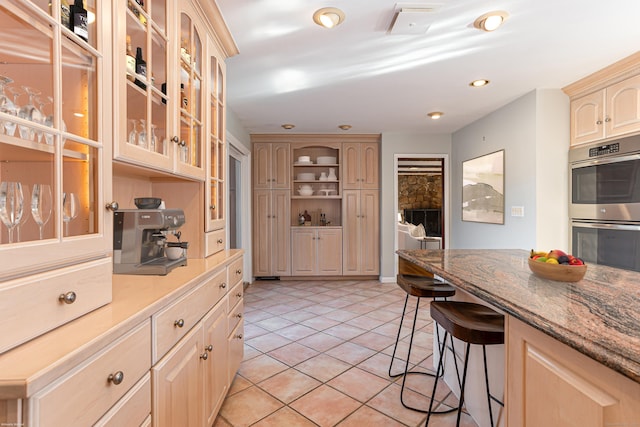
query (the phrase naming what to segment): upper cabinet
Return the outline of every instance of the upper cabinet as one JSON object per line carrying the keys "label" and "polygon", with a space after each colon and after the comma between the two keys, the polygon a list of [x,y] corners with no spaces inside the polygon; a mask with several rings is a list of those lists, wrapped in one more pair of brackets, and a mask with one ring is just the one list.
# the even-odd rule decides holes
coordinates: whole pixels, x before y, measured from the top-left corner
{"label": "upper cabinet", "polygon": [[[189,2],[167,2],[163,0],[146,1],[119,0],[113,2],[113,12],[120,31],[114,32],[115,54],[114,60],[115,96],[116,137],[114,143],[114,159],[198,180],[205,180],[204,125],[205,99],[203,95],[204,61],[203,44],[206,40],[206,33],[199,20],[192,18],[195,14]],[[178,17],[177,27],[172,19]],[[178,3],[179,11],[174,9]]]}
{"label": "upper cabinet", "polygon": [[254,189],[290,189],[290,143],[279,143],[253,143],[253,179]]}
{"label": "upper cabinet", "polygon": [[345,172],[343,179],[343,189],[379,189],[379,143],[364,143],[343,143],[343,160]]}
{"label": "upper cabinet", "polygon": [[111,82],[103,67],[105,56],[110,54],[109,44],[97,36],[111,25],[108,2],[85,0],[86,23],[72,30],[62,12],[60,1],[15,1],[2,2],[0,6],[0,39],[5,44],[0,67],[0,280],[107,256],[111,240],[106,228],[106,211],[104,207],[108,198],[102,179],[110,174],[110,147],[104,144],[111,139],[110,101],[102,97],[110,92]]}
{"label": "upper cabinet", "polygon": [[571,98],[571,146],[610,138],[640,132],[640,54],[636,54],[618,62],[563,89]]}

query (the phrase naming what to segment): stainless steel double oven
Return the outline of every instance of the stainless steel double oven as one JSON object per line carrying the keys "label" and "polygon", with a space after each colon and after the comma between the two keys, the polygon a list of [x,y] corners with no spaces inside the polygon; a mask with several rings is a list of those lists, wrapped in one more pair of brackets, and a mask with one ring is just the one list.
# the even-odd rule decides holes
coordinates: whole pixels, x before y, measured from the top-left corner
{"label": "stainless steel double oven", "polygon": [[589,262],[631,270],[640,271],[640,135],[603,143],[582,146],[571,149],[569,153],[570,181],[570,193],[569,210],[571,222],[571,253]]}

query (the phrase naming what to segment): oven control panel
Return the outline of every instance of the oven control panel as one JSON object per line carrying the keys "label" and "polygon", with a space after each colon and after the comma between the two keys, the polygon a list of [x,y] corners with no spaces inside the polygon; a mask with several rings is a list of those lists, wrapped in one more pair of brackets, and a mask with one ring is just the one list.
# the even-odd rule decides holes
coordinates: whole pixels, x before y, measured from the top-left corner
{"label": "oven control panel", "polygon": [[620,143],[613,143],[611,144],[603,145],[595,147],[589,149],[589,157],[594,157],[618,153],[620,150]]}

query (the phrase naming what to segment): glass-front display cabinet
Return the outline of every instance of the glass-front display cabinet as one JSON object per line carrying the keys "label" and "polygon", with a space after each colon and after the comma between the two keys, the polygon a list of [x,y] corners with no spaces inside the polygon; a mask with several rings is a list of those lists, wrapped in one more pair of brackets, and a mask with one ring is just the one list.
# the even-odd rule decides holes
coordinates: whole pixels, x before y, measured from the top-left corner
{"label": "glass-front display cabinet", "polygon": [[105,86],[101,67],[102,41],[98,39],[99,25],[107,25],[100,18],[102,2],[98,0],[85,1],[83,10],[76,10],[75,28],[69,18],[66,3],[59,0],[11,0],[0,3],[0,42],[2,48],[0,70],[0,280],[50,268],[72,259],[89,259],[108,252],[109,240],[105,235],[105,198],[102,182],[106,163],[102,132],[108,124],[98,119],[102,116],[102,104],[99,99]]}
{"label": "glass-front display cabinet", "polygon": [[[218,56],[211,55],[209,66],[209,99],[210,103],[209,108],[210,116],[208,125],[209,129],[209,180],[207,188],[206,201],[208,208],[206,231],[211,231],[223,228],[225,224],[225,176],[226,171],[225,164],[227,160],[225,138],[224,96],[225,78],[224,62],[220,61]],[[210,48],[213,50],[213,41]]]}

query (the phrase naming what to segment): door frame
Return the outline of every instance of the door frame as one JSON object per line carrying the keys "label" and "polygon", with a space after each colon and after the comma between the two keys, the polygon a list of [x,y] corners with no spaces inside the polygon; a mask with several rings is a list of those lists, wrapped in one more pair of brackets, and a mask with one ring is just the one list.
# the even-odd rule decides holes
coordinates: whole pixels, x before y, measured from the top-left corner
{"label": "door frame", "polygon": [[[250,184],[251,170],[251,151],[246,147],[236,138],[231,134],[227,132],[226,139],[228,147],[226,163],[228,163],[231,156],[240,162],[240,171],[241,181],[239,189],[239,197],[235,198],[237,203],[236,210],[236,224],[240,224],[241,236],[240,247],[244,250],[243,261],[243,281],[251,282],[252,273],[251,268],[252,263],[251,238],[251,214],[252,210],[251,201],[251,188]],[[225,212],[225,218],[229,218],[229,203],[226,203]],[[228,177],[225,183],[225,189],[227,196],[229,193],[229,181]],[[229,242],[230,228],[226,226],[226,242]]]}
{"label": "door frame", "polygon": [[451,222],[449,213],[450,209],[450,156],[447,154],[412,153],[410,154],[394,154],[394,209],[393,213],[394,223],[394,272],[395,270],[394,279],[398,272],[398,255],[395,253],[398,249],[398,222],[396,217],[398,210],[398,162],[399,158],[426,158],[443,159],[444,165],[443,177],[444,193],[444,197],[442,217],[444,222],[443,230],[446,237],[446,247],[448,248],[451,242],[450,227]]}

